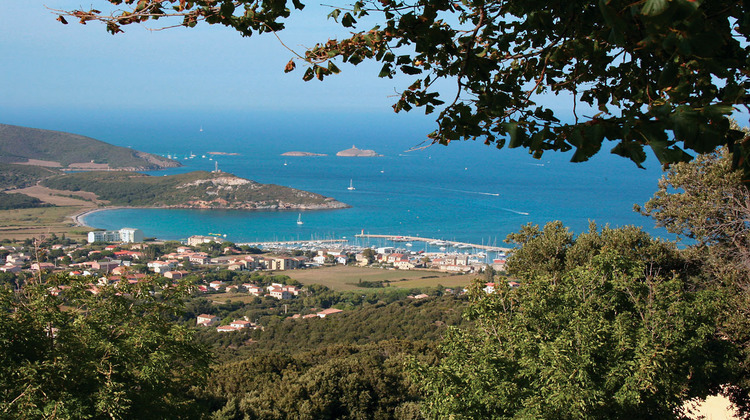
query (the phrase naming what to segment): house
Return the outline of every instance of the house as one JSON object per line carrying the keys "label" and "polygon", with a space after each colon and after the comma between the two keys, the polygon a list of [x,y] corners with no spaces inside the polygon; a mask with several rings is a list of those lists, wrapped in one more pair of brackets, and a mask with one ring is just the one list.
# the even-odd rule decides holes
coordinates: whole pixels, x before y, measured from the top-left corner
{"label": "house", "polygon": [[51,263],[38,263],[36,262],[31,264],[31,270],[34,271],[53,270],[55,267],[55,265]]}
{"label": "house", "polygon": [[319,312],[316,315],[321,318],[324,318],[329,315],[339,313],[344,311],[337,309],[333,308],[329,308]]}
{"label": "house", "polygon": [[322,265],[325,264],[326,260],[326,256],[322,255],[318,255],[314,257],[313,256],[312,260],[314,263]]}
{"label": "house", "polygon": [[205,236],[195,235],[188,238],[188,246],[197,246],[206,243],[214,242],[219,243],[223,240],[217,237],[211,236]]}
{"label": "house", "polygon": [[243,286],[247,292],[247,293],[252,294],[256,296],[261,296],[263,293],[263,289],[255,285],[246,283],[247,284],[243,284]]}
{"label": "house", "polygon": [[196,321],[197,325],[204,326],[210,326],[215,324],[219,322],[221,320],[218,316],[206,314],[202,314],[198,316]]}
{"label": "house", "polygon": [[218,281],[213,281],[209,283],[209,287],[217,291],[224,286],[224,282]]}
{"label": "house", "polygon": [[238,290],[238,286],[236,285],[227,285],[225,289],[226,292],[235,292]]}
{"label": "house", "polygon": [[490,294],[495,292],[496,288],[496,284],[494,283],[485,283],[485,287],[482,289],[488,294]]}
{"label": "house", "polygon": [[189,260],[191,263],[200,264],[204,265],[209,263],[211,259],[210,258],[207,254],[203,253],[195,253],[189,256]]}
{"label": "house", "polygon": [[146,263],[148,267],[157,273],[162,273],[173,270],[176,266],[175,264],[169,261],[164,261],[157,260]]}
{"label": "house", "polygon": [[394,262],[394,266],[398,269],[405,270],[410,270],[415,268],[416,266],[415,264],[411,262],[407,259],[401,259]]}
{"label": "house", "polygon": [[179,254],[189,253],[193,251],[191,247],[184,246],[180,246],[176,248],[176,252]]}
{"label": "house", "polygon": [[164,277],[175,280],[184,278],[184,277],[188,275],[190,273],[187,271],[182,270],[179,270],[175,271],[168,271],[164,273],[163,274]]}
{"label": "house", "polygon": [[273,289],[269,289],[269,295],[272,297],[280,300],[291,299],[293,295],[287,290],[285,290],[281,288],[271,288]]}
{"label": "house", "polygon": [[122,275],[128,272],[129,268],[130,267],[124,266],[118,266],[116,267],[109,272],[114,275]]}
{"label": "house", "polygon": [[237,330],[247,328],[252,326],[252,323],[248,321],[244,320],[236,320],[229,324],[234,328],[239,329]]}
{"label": "house", "polygon": [[111,272],[115,268],[120,266],[120,261],[96,261],[91,265],[91,269],[103,271],[107,273]]}
{"label": "house", "polygon": [[233,332],[238,330],[238,329],[230,325],[226,325],[224,326],[220,326],[216,328],[216,331],[219,332]]}
{"label": "house", "polygon": [[2,272],[6,272],[15,273],[20,272],[22,269],[20,265],[16,265],[11,263],[6,263],[4,266],[0,267],[0,271]]}

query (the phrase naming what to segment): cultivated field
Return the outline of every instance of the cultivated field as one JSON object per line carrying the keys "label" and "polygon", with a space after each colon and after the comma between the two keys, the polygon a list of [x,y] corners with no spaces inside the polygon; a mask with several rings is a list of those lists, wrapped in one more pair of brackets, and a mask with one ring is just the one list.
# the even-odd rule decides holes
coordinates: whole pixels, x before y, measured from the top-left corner
{"label": "cultivated field", "polygon": [[24,209],[4,210],[0,212],[0,239],[20,239],[33,238],[54,233],[59,236],[64,233],[68,237],[79,239],[84,237],[85,233],[92,229],[81,227],[75,227],[70,216],[92,207],[89,202],[89,207],[78,206],[48,207]]}
{"label": "cultivated field", "polygon": [[284,271],[277,273],[287,275],[303,284],[320,284],[337,291],[352,290],[365,290],[374,291],[383,290],[379,288],[362,288],[357,286],[360,280],[366,282],[390,281],[390,287],[406,288],[427,287],[433,287],[439,284],[448,287],[463,287],[468,285],[477,275],[451,275],[443,272],[414,270],[389,270],[349,266],[335,266],[322,268]]}

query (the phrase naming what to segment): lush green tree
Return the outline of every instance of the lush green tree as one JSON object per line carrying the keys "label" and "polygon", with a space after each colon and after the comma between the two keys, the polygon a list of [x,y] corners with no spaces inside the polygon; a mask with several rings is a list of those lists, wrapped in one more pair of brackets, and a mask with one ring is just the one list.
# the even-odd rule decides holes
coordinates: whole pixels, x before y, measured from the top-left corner
{"label": "lush green tree", "polygon": [[[477,284],[473,291],[473,302],[467,314],[478,322],[475,329],[453,329],[441,346],[445,357],[435,366],[424,366],[418,369],[426,396],[425,409],[431,418],[650,418],[675,418],[685,401],[710,395],[735,378],[735,346],[719,336],[717,321],[724,297],[719,291],[695,289],[694,284],[678,271],[659,268],[646,261],[659,261],[662,246],[651,240],[634,245],[623,243],[620,249],[587,245],[589,251],[576,267],[560,267],[548,272],[538,271],[526,274],[520,288],[499,287],[495,293],[487,294]],[[546,255],[548,248],[538,247],[536,255],[522,254],[534,261]],[[559,231],[551,229],[549,243],[559,241]]]}
{"label": "lush green tree", "polygon": [[[187,287],[165,287],[153,279],[130,285],[98,287],[98,294],[91,293],[89,281],[54,276],[45,281],[28,281],[20,290],[4,285],[0,289],[0,408],[3,418],[188,418],[200,415],[191,393],[191,387],[201,385],[207,372],[209,354],[194,342],[190,330],[173,322],[180,310]],[[63,289],[62,295],[54,296],[49,292],[54,288]]]}
{"label": "lush green tree", "polygon": [[[700,153],[712,151],[719,145],[733,146],[744,134],[730,127],[729,119],[734,106],[747,104],[750,46],[750,5],[733,0],[564,1],[510,0],[494,2],[467,0],[460,2],[425,0],[359,0],[347,10],[333,8],[330,16],[355,32],[344,40],[325,40],[297,56],[308,64],[302,79],[309,80],[340,72],[334,59],[355,65],[369,59],[383,64],[378,77],[392,77],[398,74],[411,78],[393,109],[400,111],[420,107],[430,114],[439,107],[436,131],[429,135],[433,143],[445,144],[461,139],[479,140],[499,147],[526,147],[538,157],[546,150],[575,150],[572,161],[582,161],[599,152],[605,139],[617,143],[611,151],[641,164],[645,159],[644,145],[649,147],[663,164],[690,159],[683,148]],[[179,25],[193,27],[200,21],[232,27],[244,36],[282,30],[291,8],[303,9],[301,1],[219,0],[125,0],[133,9],[106,14],[96,10],[59,11],[59,20],[66,24],[66,15],[82,22],[101,20],[112,34],[122,31],[122,26],[157,19],[179,19],[160,26]],[[563,121],[540,98],[546,94],[565,95],[573,113],[572,121]],[[433,86],[438,79],[455,80],[457,92],[444,102]],[[370,30],[357,30],[357,20],[367,15],[378,24]],[[284,71],[292,71],[296,65],[292,59]],[[119,6],[123,0],[108,0]]]}
{"label": "lush green tree", "polygon": [[741,172],[732,169],[731,159],[727,150],[723,149],[713,153],[699,156],[691,162],[673,165],[659,183],[659,188],[652,199],[645,204],[643,209],[636,209],[652,217],[669,231],[688,239],[685,254],[695,262],[704,272],[705,283],[702,287],[724,289],[728,296],[725,308],[721,313],[722,331],[725,336],[743,349],[743,378],[728,389],[730,395],[746,416],[750,416],[750,294],[750,190],[743,184]]}

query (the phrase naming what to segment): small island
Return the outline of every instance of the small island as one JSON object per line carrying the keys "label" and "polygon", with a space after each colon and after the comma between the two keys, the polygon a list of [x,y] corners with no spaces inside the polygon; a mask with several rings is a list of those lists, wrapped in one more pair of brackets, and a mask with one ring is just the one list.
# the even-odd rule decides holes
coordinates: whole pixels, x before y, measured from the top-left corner
{"label": "small island", "polygon": [[359,149],[353,145],[352,148],[340,151],[335,156],[352,157],[377,157],[382,156],[373,150],[363,149]]}
{"label": "small island", "polygon": [[280,155],[283,156],[301,157],[320,156],[327,156],[327,154],[314,153],[310,152],[296,151],[289,151],[291,152],[286,152]]}

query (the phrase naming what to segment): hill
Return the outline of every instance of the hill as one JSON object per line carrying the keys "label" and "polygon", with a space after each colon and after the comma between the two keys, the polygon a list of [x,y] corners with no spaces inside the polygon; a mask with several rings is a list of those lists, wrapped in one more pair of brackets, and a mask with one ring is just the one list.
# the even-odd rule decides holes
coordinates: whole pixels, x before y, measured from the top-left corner
{"label": "hill", "polygon": [[42,183],[48,187],[60,190],[93,192],[102,200],[110,201],[110,205],[177,208],[271,210],[294,209],[327,209],[344,208],[348,206],[331,198],[305,191],[271,184],[262,184],[226,173],[217,173],[200,171],[168,176],[151,176],[138,173],[114,171],[112,172],[82,172],[58,176],[46,180]]}
{"label": "hill", "polygon": [[178,162],[155,155],[109,144],[89,137],[63,132],[0,124],[0,163],[22,163],[27,165],[53,167],[65,170],[104,170],[109,169],[132,170],[152,170],[164,168],[181,166]]}
{"label": "hill", "polygon": [[34,185],[40,180],[60,173],[57,169],[36,166],[0,163],[0,190],[20,188],[28,187]]}

